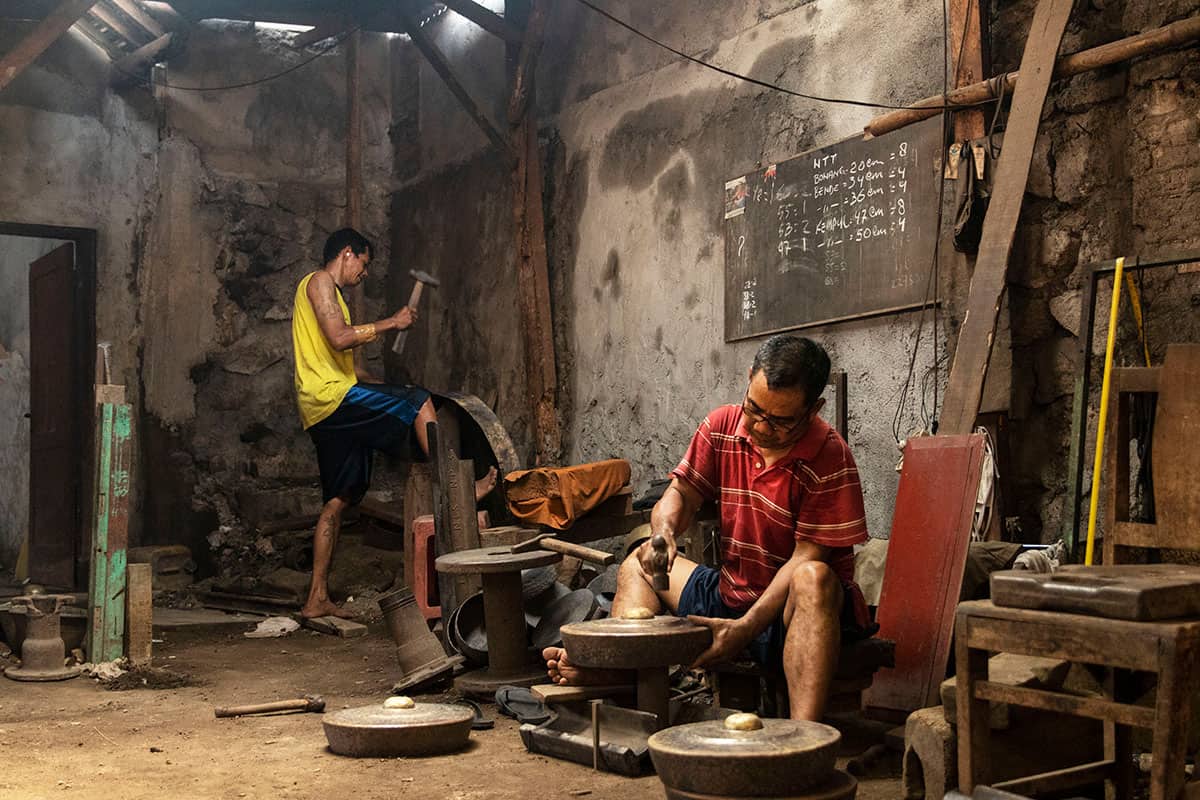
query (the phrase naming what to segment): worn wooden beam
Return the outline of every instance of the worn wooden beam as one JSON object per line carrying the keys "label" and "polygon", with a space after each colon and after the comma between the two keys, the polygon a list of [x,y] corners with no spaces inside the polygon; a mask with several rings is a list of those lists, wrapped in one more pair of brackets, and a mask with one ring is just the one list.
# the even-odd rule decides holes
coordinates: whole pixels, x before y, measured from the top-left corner
{"label": "worn wooden beam", "polygon": [[150,63],[164,50],[169,46],[173,38],[173,33],[165,33],[152,41],[140,47],[114,63],[114,72],[113,81],[114,85],[125,85],[129,83],[142,81],[141,70],[146,64]]}
{"label": "worn wooden beam", "polygon": [[115,7],[125,14],[149,34],[153,38],[161,37],[166,31],[161,24],[142,9],[135,0],[109,0]]}
{"label": "worn wooden beam", "polygon": [[[952,73],[951,87],[956,88],[981,82],[989,72],[987,53],[987,18],[988,10],[986,0],[949,0],[949,49]],[[985,132],[984,111],[980,108],[968,108],[954,113],[955,141],[963,141],[982,137]]]}
{"label": "worn wooden beam", "polygon": [[95,496],[89,592],[90,620],[87,657],[95,663],[114,660],[122,656],[124,647],[126,568],[132,455],[133,451],[131,408],[127,405],[102,404],[96,408],[96,451]]}
{"label": "worn wooden beam", "polygon": [[413,43],[438,74],[468,114],[495,147],[506,154],[510,152],[508,143],[464,87],[456,78],[445,58],[413,17],[402,13],[401,22]]}
{"label": "worn wooden beam", "polygon": [[940,432],[950,435],[971,433],[974,428],[994,341],[996,325],[1007,282],[1008,263],[1017,222],[1026,187],[1042,111],[1054,69],[1057,53],[1074,0],[1040,0],[1035,10],[1020,69],[1024,76],[1014,96],[1005,136],[1004,155],[997,166],[991,201],[984,221],[978,257],[971,280],[966,309],[951,368],[940,423]]}
{"label": "worn wooden beam", "polygon": [[549,0],[535,0],[533,7],[521,46],[512,83],[512,90],[507,111],[507,117],[510,125],[516,125],[520,123],[531,101],[533,81],[537,62],[544,39],[544,33],[547,21]]}
{"label": "worn wooden beam", "polygon": [[96,0],[64,0],[20,42],[0,59],[0,93],[4,90],[22,71],[32,63],[52,44],[85,14],[95,4]]}
{"label": "worn wooden beam", "polygon": [[323,25],[315,27],[311,30],[301,33],[292,41],[291,46],[296,49],[301,49],[345,33],[353,24],[347,20],[343,19],[331,21]]}
{"label": "worn wooden beam", "polygon": [[158,25],[161,18],[166,26],[171,31],[181,31],[187,28],[189,23],[170,3],[159,0],[140,0],[139,8],[145,7],[147,12],[146,16],[150,23]]}
{"label": "worn wooden beam", "polygon": [[526,356],[527,391],[534,423],[536,458],[537,465],[557,464],[561,455],[561,432],[557,416],[557,379],[543,213],[542,178],[536,124],[529,109],[518,128],[514,140],[519,149],[515,174],[514,214],[518,245],[518,274],[519,298]]}
{"label": "worn wooden beam", "polygon": [[[1200,38],[1200,16],[1194,16],[1174,23],[1060,58],[1055,65],[1053,79],[1062,79],[1142,56],[1152,55],[1177,47],[1190,44]],[[864,128],[865,134],[879,136],[938,114],[945,101],[959,105],[977,104],[998,98],[1001,87],[1005,96],[1012,95],[1020,77],[1018,70],[991,79],[952,90],[945,99],[940,95],[928,97],[914,103],[908,108],[892,111],[873,118]]]}
{"label": "worn wooden beam", "polygon": [[443,0],[444,5],[490,33],[508,42],[519,44],[523,41],[522,31],[508,20],[471,0]]}

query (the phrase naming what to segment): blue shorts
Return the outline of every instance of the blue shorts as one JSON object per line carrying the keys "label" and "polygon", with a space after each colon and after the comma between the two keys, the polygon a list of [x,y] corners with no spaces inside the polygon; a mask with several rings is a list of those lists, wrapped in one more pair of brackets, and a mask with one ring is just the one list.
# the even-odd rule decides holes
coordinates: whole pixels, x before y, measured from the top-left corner
{"label": "blue shorts", "polygon": [[[681,593],[676,616],[696,615],[715,618],[732,619],[740,618],[746,612],[732,609],[725,605],[719,593],[719,570],[699,564],[690,576]],[[746,651],[755,662],[764,666],[778,666],[781,662],[786,629],[781,616],[775,620],[747,646]],[[864,628],[857,622],[851,602],[843,602],[841,617],[841,629],[843,642],[866,638],[872,635],[878,626],[872,625],[870,629]]]}
{"label": "blue shorts", "polygon": [[377,384],[357,384],[351,388],[338,408],[329,416],[307,430],[316,447],[324,502],[339,496],[354,504],[361,501],[371,481],[373,452],[377,450],[402,460],[410,460],[421,452],[414,438],[413,424],[420,408],[431,395],[420,387]]}

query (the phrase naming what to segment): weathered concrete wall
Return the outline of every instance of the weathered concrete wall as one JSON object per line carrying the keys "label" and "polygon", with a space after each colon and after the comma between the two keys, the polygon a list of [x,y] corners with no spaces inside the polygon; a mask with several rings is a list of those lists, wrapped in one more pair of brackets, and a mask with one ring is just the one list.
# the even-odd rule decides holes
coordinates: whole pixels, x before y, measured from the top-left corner
{"label": "weathered concrete wall", "polygon": [[26,415],[30,412],[29,264],[63,244],[56,240],[0,235],[0,295],[5,301],[0,307],[0,473],[5,476],[4,488],[0,493],[0,568],[11,568],[28,531],[29,513],[29,490],[30,422]]}
{"label": "weathered concrete wall", "polygon": [[[630,459],[639,490],[675,465],[697,423],[711,407],[740,399],[757,341],[728,345],[723,342],[722,186],[726,178],[855,133],[871,114],[860,108],[811,104],[741,84],[678,60],[576,4],[558,4],[547,35],[538,80],[547,193],[547,227],[562,414],[570,462],[618,456]],[[488,148],[461,112],[424,103],[409,122],[423,142],[448,137],[455,149],[422,145],[415,173],[394,196],[395,255],[454,275],[428,308],[429,338],[417,333],[411,364],[436,385],[442,376],[496,401],[497,412],[528,460],[531,447],[512,249],[511,179]],[[723,66],[815,93],[893,102],[926,96],[941,78],[937,65],[925,57],[940,41],[940,15],[933,6],[876,2],[850,10],[840,3],[784,0],[737,4],[717,14],[698,13],[695,2],[617,2],[605,6],[644,31]],[[892,421],[916,319],[906,314],[812,331],[829,347],[836,366],[850,373],[851,442],[864,474],[872,533],[887,536],[895,481]],[[503,71],[501,47],[482,42],[492,72]],[[862,67],[861,42],[874,41],[871,70]],[[442,90],[425,86],[437,78],[421,70],[421,96]],[[903,435],[920,425],[912,413],[900,421]],[[454,66],[465,76],[478,69],[478,59]],[[401,300],[408,285],[388,285],[391,298]],[[917,363],[918,381],[932,361],[924,352]]]}
{"label": "weathered concrete wall", "polygon": [[[1011,473],[1016,483],[1015,515],[1019,515],[1025,539],[1051,541],[1061,534],[1065,502],[1066,474],[1079,330],[1079,293],[1089,264],[1121,255],[1143,256],[1200,251],[1200,219],[1195,212],[1200,183],[1200,80],[1200,62],[1194,49],[1142,59],[1073,78],[1051,87],[1012,261],[1010,296],[1012,314],[1014,372]],[[1145,272],[1142,294],[1151,359],[1159,365],[1169,342],[1200,341],[1200,275],[1176,267]],[[1127,0],[1078,8],[1061,51],[1073,52],[1200,13],[1197,0]],[[996,71],[1017,68],[1034,3],[1016,2],[999,6],[992,25]],[[1110,291],[1104,286],[1097,300],[1089,442],[1094,442]],[[1122,308],[1116,364],[1138,366],[1145,364],[1126,300]],[[1084,486],[1090,486],[1092,458],[1089,445]]]}
{"label": "weathered concrete wall", "polygon": [[[153,113],[144,94],[117,95],[108,89],[109,65],[105,56],[91,43],[72,30],[51,47],[0,95],[0,221],[93,228],[98,240],[96,320],[97,339],[112,341],[115,380],[127,384],[132,403],[141,402],[138,372],[141,331],[137,304],[132,298],[149,209],[147,197],[154,178],[157,139]],[[0,31],[0,50],[6,51],[30,29],[30,25],[12,24]],[[12,488],[11,500],[29,497],[26,489]],[[131,533],[138,536],[140,519],[131,520]],[[135,501],[140,499],[140,486],[133,487]]]}
{"label": "weathered concrete wall", "polygon": [[[872,114],[861,108],[815,104],[728,79],[672,57],[662,66],[662,52],[605,23],[598,42],[578,41],[578,65],[567,69],[566,97],[585,96],[562,110],[556,121],[562,150],[555,176],[553,256],[558,319],[567,319],[560,352],[567,353],[570,458],[573,462],[619,454],[631,460],[640,486],[675,466],[699,420],[715,405],[740,401],[758,340],[727,344],[723,339],[722,186],[727,178],[854,134]],[[692,3],[675,3],[652,11],[635,3],[614,4],[613,13],[721,66],[811,93],[888,101],[929,94],[941,79],[933,53],[940,35],[938,8],[915,3],[899,14],[893,2],[857,3],[813,2],[721,15],[697,15]],[[892,421],[915,328],[915,315],[904,314],[807,331],[827,346],[836,368],[849,372],[850,441],[862,473],[872,535],[888,536],[896,476]],[[628,75],[621,83],[594,91],[583,76]],[[869,69],[863,65],[862,42],[873,42]],[[902,436],[920,424],[910,414],[902,422]],[[930,361],[924,351],[917,363],[919,381]],[[682,33],[673,32],[667,20],[688,20]],[[596,31],[594,20],[585,19],[584,31]]]}

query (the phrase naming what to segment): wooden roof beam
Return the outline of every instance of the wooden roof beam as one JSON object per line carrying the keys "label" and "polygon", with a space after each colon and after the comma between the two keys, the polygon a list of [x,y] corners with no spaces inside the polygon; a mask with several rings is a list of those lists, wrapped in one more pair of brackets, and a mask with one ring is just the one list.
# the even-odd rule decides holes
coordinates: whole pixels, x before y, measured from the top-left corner
{"label": "wooden roof beam", "polygon": [[523,40],[523,32],[503,17],[478,4],[472,0],[440,0],[450,9],[474,23],[488,32],[512,44],[520,45]]}
{"label": "wooden roof beam", "polygon": [[128,42],[131,51],[147,41],[147,37],[144,32],[137,30],[106,8],[103,2],[99,2],[88,12],[97,20]]}
{"label": "wooden roof beam", "polygon": [[141,70],[171,44],[173,33],[164,33],[163,35],[140,47],[114,63],[114,73],[112,77],[113,86],[124,86],[141,80]]}
{"label": "wooden roof beam", "polygon": [[52,44],[74,24],[81,19],[94,4],[96,0],[64,0],[20,42],[11,50],[0,58],[0,93],[4,90],[22,71],[32,63]]}

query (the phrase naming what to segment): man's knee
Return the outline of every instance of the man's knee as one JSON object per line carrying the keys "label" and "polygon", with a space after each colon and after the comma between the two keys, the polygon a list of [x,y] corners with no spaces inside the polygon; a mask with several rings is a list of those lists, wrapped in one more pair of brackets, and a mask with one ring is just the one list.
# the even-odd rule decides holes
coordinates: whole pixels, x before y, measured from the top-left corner
{"label": "man's knee", "polygon": [[808,561],[799,565],[793,573],[789,589],[793,602],[798,602],[813,607],[834,609],[840,604],[842,592],[840,579],[827,563],[819,561]]}
{"label": "man's knee", "polygon": [[618,580],[641,579],[642,575],[640,564],[637,555],[637,549],[628,554],[620,564],[618,576]]}
{"label": "man's knee", "polygon": [[323,513],[339,516],[351,505],[350,500],[344,497],[336,496],[327,501],[323,507]]}

